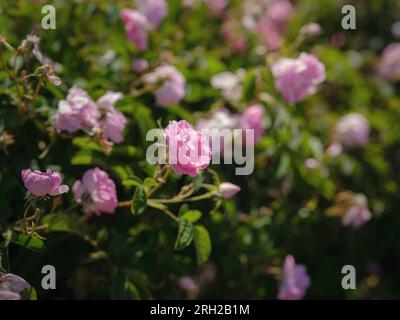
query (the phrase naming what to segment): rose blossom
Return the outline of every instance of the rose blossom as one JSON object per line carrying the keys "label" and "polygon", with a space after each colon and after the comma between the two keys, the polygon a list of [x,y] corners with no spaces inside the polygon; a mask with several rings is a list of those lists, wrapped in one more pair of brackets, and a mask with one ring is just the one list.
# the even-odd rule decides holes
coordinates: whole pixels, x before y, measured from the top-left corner
{"label": "rose blossom", "polygon": [[174,67],[169,65],[157,67],[153,72],[147,74],[143,77],[145,83],[154,85],[158,85],[159,81],[162,85],[155,90],[156,101],[156,105],[161,107],[165,107],[172,104],[179,103],[185,95],[185,87],[186,81],[182,74]]}
{"label": "rose blossom", "polygon": [[227,199],[231,198],[241,190],[242,189],[238,186],[229,182],[224,182],[219,185],[219,191],[222,197],[222,198]]}
{"label": "rose blossom", "polygon": [[295,103],[302,100],[309,95],[314,94],[317,90],[317,85],[324,81],[326,77],[325,71],[325,67],[313,54],[301,53],[298,59],[282,58],[276,61],[271,67],[271,71],[275,78],[275,84],[277,88],[283,95],[285,99],[288,103]]}
{"label": "rose blossom", "polygon": [[264,125],[263,120],[264,114],[264,110],[262,106],[258,104],[256,104],[246,108],[242,115],[240,116],[239,120],[239,124],[242,129],[253,129],[254,131],[254,143],[257,143],[261,137],[264,131]]}
{"label": "rose blossom", "polygon": [[118,204],[115,183],[111,180],[106,172],[96,167],[85,172],[81,180],[75,182],[72,189],[74,193],[75,200],[79,203],[83,204],[85,214],[90,217],[94,212],[97,216],[102,214],[100,213],[113,214]]}
{"label": "rose blossom", "polygon": [[200,131],[195,130],[189,123],[184,120],[178,121],[172,121],[165,130],[165,136],[169,151],[169,161],[173,170],[179,174],[187,174],[191,176],[195,176],[198,174],[198,170],[207,168],[211,160],[211,152],[208,137],[200,133]]}
{"label": "rose blossom", "polygon": [[[281,35],[286,25],[293,13],[293,7],[289,1],[285,0],[280,0],[278,1],[272,1],[266,5],[265,12],[261,18],[256,22],[252,21],[251,15],[247,17],[246,21],[250,21],[250,23],[247,23],[254,32],[259,35],[265,40],[268,50],[273,51],[277,50],[279,48],[281,40]],[[262,6],[260,9],[263,10]],[[247,5],[250,6],[251,4]]]}
{"label": "rose blossom", "polygon": [[391,43],[382,52],[378,66],[378,71],[381,76],[387,79],[395,81],[400,80],[400,43]]}
{"label": "rose blossom", "polygon": [[[16,275],[10,273],[4,274],[0,272],[0,300],[20,300],[21,298],[20,293],[24,290],[29,287],[29,283],[22,278]],[[1,255],[0,257],[0,268],[1,266]]]}
{"label": "rose blossom", "polygon": [[166,16],[168,12],[168,5],[166,1],[164,0],[137,0],[138,6],[138,10],[146,17],[148,21],[153,27],[157,27],[160,23]]}
{"label": "rose blossom", "polygon": [[104,119],[101,126],[103,131],[104,137],[107,140],[112,141],[116,143],[120,143],[123,141],[123,137],[122,133],[125,127],[127,120],[123,114],[115,108],[115,103],[119,100],[123,98],[123,94],[119,92],[109,91],[97,100],[97,104],[99,108],[104,110],[105,114]]}
{"label": "rose blossom", "polygon": [[148,23],[147,18],[143,14],[136,10],[128,9],[122,9],[121,16],[125,24],[125,31],[128,36],[129,40],[135,44],[139,52],[147,51],[148,47],[148,33],[147,29]]}
{"label": "rose blossom", "polygon": [[178,283],[179,283],[180,288],[186,291],[195,290],[197,290],[198,286],[197,285],[193,279],[192,277],[188,276],[184,276],[180,278]]}
{"label": "rose blossom", "polygon": [[239,99],[242,93],[242,87],[240,78],[237,74],[227,71],[214,75],[211,79],[211,86],[216,89],[220,89],[224,98],[230,101],[235,101]]}
{"label": "rose blossom", "polygon": [[285,258],[283,270],[283,274],[279,289],[278,299],[283,300],[299,300],[303,298],[307,289],[310,284],[310,279],[307,273],[306,267],[301,264],[296,264],[293,255],[289,255]]}
{"label": "rose blossom", "polygon": [[77,87],[72,87],[69,91],[66,100],[59,101],[57,113],[52,118],[53,124],[57,132],[66,131],[71,133],[80,130],[90,130],[97,126],[100,116],[97,106],[87,93],[87,92]]}
{"label": "rose blossom", "polygon": [[213,14],[219,16],[217,15],[221,15],[228,5],[230,1],[231,0],[205,0],[205,2],[209,9],[212,13]]}
{"label": "rose blossom", "polygon": [[334,130],[336,136],[343,145],[345,147],[349,149],[359,147],[364,145],[368,142],[369,134],[370,130],[368,121],[363,115],[356,113],[351,113],[341,118],[340,118],[335,127]]}
{"label": "rose blossom", "polygon": [[316,36],[320,34],[321,32],[321,26],[317,23],[308,23],[304,25],[300,30],[301,33],[307,36]]}
{"label": "rose blossom", "polygon": [[363,194],[357,194],[352,198],[352,203],[350,207],[346,212],[342,219],[342,224],[345,226],[352,226],[355,230],[371,219],[372,215],[368,207],[368,202],[366,196]]}
{"label": "rose blossom", "polygon": [[56,196],[65,193],[69,191],[69,187],[66,185],[61,185],[62,180],[59,172],[53,172],[48,168],[45,173],[38,170],[25,169],[21,171],[21,176],[25,186],[31,194],[39,197],[47,195]]}
{"label": "rose blossom", "polygon": [[147,60],[143,59],[135,59],[132,65],[132,67],[133,71],[140,74],[146,72],[149,67],[149,64]]}

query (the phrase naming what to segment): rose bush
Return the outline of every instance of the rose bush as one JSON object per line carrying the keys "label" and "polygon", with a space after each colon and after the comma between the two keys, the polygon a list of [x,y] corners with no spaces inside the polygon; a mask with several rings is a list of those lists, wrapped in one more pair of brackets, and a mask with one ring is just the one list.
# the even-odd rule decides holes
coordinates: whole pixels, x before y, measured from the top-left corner
{"label": "rose bush", "polygon": [[[272,299],[343,298],[398,298],[400,293],[399,217],[400,103],[399,73],[400,57],[398,33],[389,31],[400,15],[396,0],[390,0],[390,14],[379,3],[357,4],[357,30],[341,29],[341,3],[334,0],[321,1],[257,0],[54,1],[57,10],[56,29],[40,29],[42,1],[3,1],[0,12],[0,299],[54,299],[247,298]],[[223,141],[219,150],[212,150],[201,129],[250,129],[253,135],[254,169],[250,175],[235,175],[236,164],[214,164],[211,156],[228,150],[232,141]],[[147,132],[158,127],[165,138],[168,160],[178,157],[173,164],[150,164],[146,159],[146,152],[153,141],[146,141]],[[41,267],[48,263],[57,269],[57,291],[41,289]],[[357,290],[342,290],[340,268],[350,264],[357,269]]]}

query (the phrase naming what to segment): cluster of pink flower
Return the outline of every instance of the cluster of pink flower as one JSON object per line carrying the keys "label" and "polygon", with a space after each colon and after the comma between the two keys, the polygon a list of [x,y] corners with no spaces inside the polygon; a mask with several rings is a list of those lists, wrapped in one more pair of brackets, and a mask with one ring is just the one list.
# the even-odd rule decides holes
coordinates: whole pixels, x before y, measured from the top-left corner
{"label": "cluster of pink flower", "polygon": [[[81,181],[76,181],[72,188],[76,201],[83,205],[85,214],[89,216],[94,213],[98,215],[102,213],[110,214],[114,213],[118,203],[115,185],[106,172],[98,168],[94,168],[85,172]],[[45,173],[38,170],[24,169],[21,174],[24,185],[31,194],[36,197],[55,196],[68,192],[70,188],[66,185],[61,185],[62,180],[59,172],[53,172],[48,168]]]}
{"label": "cluster of pink flower", "polygon": [[148,49],[148,32],[158,26],[168,13],[168,3],[164,0],[137,0],[138,4],[138,10],[130,9],[125,9],[121,12],[121,16],[125,24],[125,30],[128,36],[129,40],[133,42],[140,53]]}
{"label": "cluster of pink flower", "polygon": [[115,103],[123,97],[122,93],[109,91],[98,99],[96,103],[93,101],[86,91],[76,87],[72,87],[69,91],[66,100],[59,101],[58,109],[52,120],[54,126],[57,132],[66,131],[71,133],[80,130],[93,131],[100,130],[105,140],[117,143],[121,143],[123,139],[122,133],[127,121],[124,115],[115,108]]}

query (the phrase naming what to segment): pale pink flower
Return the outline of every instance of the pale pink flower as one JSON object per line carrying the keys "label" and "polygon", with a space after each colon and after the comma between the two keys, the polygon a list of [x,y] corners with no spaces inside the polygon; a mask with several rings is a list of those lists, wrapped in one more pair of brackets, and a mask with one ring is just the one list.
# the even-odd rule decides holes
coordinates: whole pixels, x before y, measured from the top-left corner
{"label": "pale pink flower", "polygon": [[205,2],[212,14],[217,15],[217,16],[222,14],[225,10],[229,4],[230,0],[205,0]]}
{"label": "pale pink flower", "polygon": [[341,154],[343,150],[343,146],[339,143],[337,143],[335,142],[328,146],[327,150],[326,151],[329,156],[334,157],[335,157]]}
{"label": "pale pink flower", "polygon": [[334,133],[336,137],[340,142],[343,146],[349,149],[359,147],[364,145],[368,142],[370,130],[369,124],[367,118],[360,114],[356,113],[351,113],[339,119],[334,129]]}
{"label": "pale pink flower", "polygon": [[219,185],[219,193],[220,193],[222,198],[227,199],[231,198],[238,193],[241,189],[238,185],[233,184],[229,182],[224,182]]}
{"label": "pale pink flower", "polygon": [[179,284],[180,288],[186,291],[197,290],[198,288],[197,284],[195,282],[192,277],[188,276],[184,276],[179,279]]}
{"label": "pale pink flower", "polygon": [[321,167],[321,165],[317,160],[312,158],[309,158],[305,160],[305,167],[309,169],[317,169]]}
{"label": "pale pink flower", "polygon": [[275,84],[277,88],[283,95],[285,99],[288,103],[295,103],[302,100],[306,97],[315,93],[318,85],[325,80],[326,76],[325,71],[325,67],[313,54],[301,53],[298,59],[282,58],[276,61],[271,67],[271,71],[275,78]]}
{"label": "pale pink flower", "polygon": [[394,81],[400,80],[400,43],[391,43],[382,52],[378,66],[378,71],[381,76],[387,79]]}
{"label": "pale pink flower", "polygon": [[59,101],[57,113],[52,118],[53,124],[57,132],[66,131],[71,133],[80,130],[91,130],[99,125],[100,113],[95,103],[85,91],[77,87],[72,87],[69,91],[66,100]]}
{"label": "pale pink flower", "polygon": [[122,9],[121,16],[125,24],[125,30],[128,37],[130,41],[134,43],[137,49],[141,52],[148,50],[148,23],[147,18],[143,14],[136,10],[128,9]]}
{"label": "pale pink flower", "polygon": [[270,20],[267,16],[265,16],[259,20],[255,25],[254,29],[255,33],[261,36],[265,41],[266,46],[269,51],[273,51],[277,50],[280,46],[281,42],[281,37],[280,33],[276,27]]}
{"label": "pale pink flower", "polygon": [[307,273],[306,267],[301,264],[296,264],[293,256],[291,255],[286,256],[284,263],[282,279],[279,288],[278,299],[283,300],[299,300],[303,299],[306,291],[310,284],[310,279]]}
{"label": "pale pink flower", "polygon": [[138,6],[138,10],[145,16],[152,27],[157,27],[160,23],[166,16],[168,12],[168,4],[166,0],[137,0]]}
{"label": "pale pink flower", "polygon": [[154,85],[158,88],[155,91],[156,101],[156,105],[161,107],[165,107],[172,104],[179,103],[185,95],[185,87],[186,83],[185,79],[181,73],[174,67],[169,65],[157,67],[153,72],[146,74],[143,78],[145,83]]}
{"label": "pale pink flower", "polygon": [[191,176],[196,176],[199,170],[208,168],[211,158],[211,152],[208,137],[200,133],[200,131],[195,130],[189,123],[184,120],[178,121],[172,121],[165,130],[166,141],[168,146],[169,160],[172,169],[179,174],[187,174]]}
{"label": "pale pink flower", "polygon": [[211,86],[216,89],[220,89],[223,97],[229,101],[237,101],[240,97],[242,93],[242,86],[240,77],[237,74],[227,71],[214,75],[211,79]]}
{"label": "pale pink flower", "polygon": [[230,17],[228,16],[223,25],[221,29],[221,33],[226,41],[229,48],[238,53],[244,52],[247,48],[248,42],[245,36],[241,25],[235,16]]}
{"label": "pale pink flower", "polygon": [[356,194],[352,200],[352,204],[346,212],[342,219],[342,224],[345,226],[352,226],[355,230],[371,219],[372,215],[368,207],[368,200],[364,194]]}
{"label": "pale pink flower", "polygon": [[291,3],[289,1],[285,0],[274,0],[267,8],[266,15],[270,21],[274,24],[277,30],[281,31],[285,28],[287,23],[293,14],[293,7]]}
{"label": "pale pink flower", "polygon": [[257,104],[247,107],[239,119],[239,124],[240,128],[245,129],[254,129],[254,143],[257,143],[262,136],[264,132],[264,128],[265,128],[263,119],[264,117],[264,110],[262,106]]}
{"label": "pale pink flower", "polygon": [[132,65],[132,67],[133,71],[140,74],[145,72],[148,70],[149,66],[149,64],[147,60],[143,59],[135,59]]}
{"label": "pale pink flower", "polygon": [[108,214],[113,214],[117,208],[118,202],[115,183],[111,180],[106,172],[96,167],[96,168],[88,170],[84,173],[82,179],[75,182],[72,188],[76,202],[83,204],[84,211],[87,216],[94,214],[99,215],[103,213]]}
{"label": "pale pink flower", "polygon": [[21,171],[21,176],[25,186],[32,195],[40,197],[47,195],[56,196],[65,193],[69,191],[69,187],[66,185],[61,185],[62,180],[59,172],[53,172],[48,168],[45,173],[38,170],[25,169]]}
{"label": "pale pink flower", "polygon": [[[254,19],[249,16],[247,18],[248,24],[254,32],[262,37],[265,41],[268,50],[273,51],[277,50],[280,46],[281,42],[282,33],[288,22],[293,13],[293,7],[289,1],[285,0],[280,0],[267,3],[263,16],[255,22],[253,21]],[[262,9],[262,6],[259,8]]]}
{"label": "pale pink flower", "polygon": [[117,101],[123,98],[123,93],[109,91],[97,100],[97,104],[99,108],[104,110],[105,114],[101,126],[105,139],[116,143],[120,143],[123,141],[123,137],[122,133],[125,127],[127,120],[121,112],[116,109],[115,104]]}
{"label": "pale pink flower", "polygon": [[16,275],[10,273],[4,274],[2,275],[0,272],[0,300],[20,300],[21,298],[20,293],[24,290],[28,288],[29,286],[28,282],[26,281],[22,278]]}
{"label": "pale pink flower", "polygon": [[321,32],[321,26],[317,23],[307,23],[301,28],[300,32],[305,35],[308,36],[316,36],[320,34]]}

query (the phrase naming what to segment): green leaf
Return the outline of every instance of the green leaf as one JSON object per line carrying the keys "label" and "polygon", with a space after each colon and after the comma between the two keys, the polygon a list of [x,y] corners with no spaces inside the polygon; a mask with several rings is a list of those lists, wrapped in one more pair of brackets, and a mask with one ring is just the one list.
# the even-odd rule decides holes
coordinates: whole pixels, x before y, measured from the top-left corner
{"label": "green leaf", "polygon": [[140,180],[139,178],[133,177],[131,178],[129,178],[122,181],[122,185],[123,185],[128,188],[133,186],[138,187],[139,187],[143,184]]}
{"label": "green leaf", "polygon": [[144,183],[143,183],[146,188],[149,188],[157,186],[158,184],[153,178],[147,177],[146,179],[145,177]]}
{"label": "green leaf", "polygon": [[12,242],[28,249],[36,251],[40,251],[44,250],[45,246],[44,241],[41,239],[36,237],[30,236],[23,234],[18,234],[13,240],[12,238]]}
{"label": "green leaf", "polygon": [[185,219],[180,219],[179,223],[179,227],[178,234],[175,244],[175,249],[177,250],[181,250],[186,247],[189,246],[193,239],[193,223]]}
{"label": "green leaf", "polygon": [[202,214],[201,211],[197,210],[189,210],[182,214],[182,218],[187,220],[193,223],[197,221],[201,218]]}
{"label": "green leaf", "polygon": [[207,261],[210,255],[212,247],[211,240],[209,234],[207,230],[204,226],[200,225],[196,225],[194,231],[194,242],[196,250],[197,261],[199,265]]}
{"label": "green leaf", "polygon": [[131,211],[134,215],[138,215],[143,213],[145,211],[147,204],[147,196],[145,191],[143,187],[137,187],[132,199],[131,210]]}
{"label": "green leaf", "polygon": [[72,165],[89,165],[93,163],[94,157],[93,153],[89,151],[83,151],[79,152],[72,157],[71,162]]}

